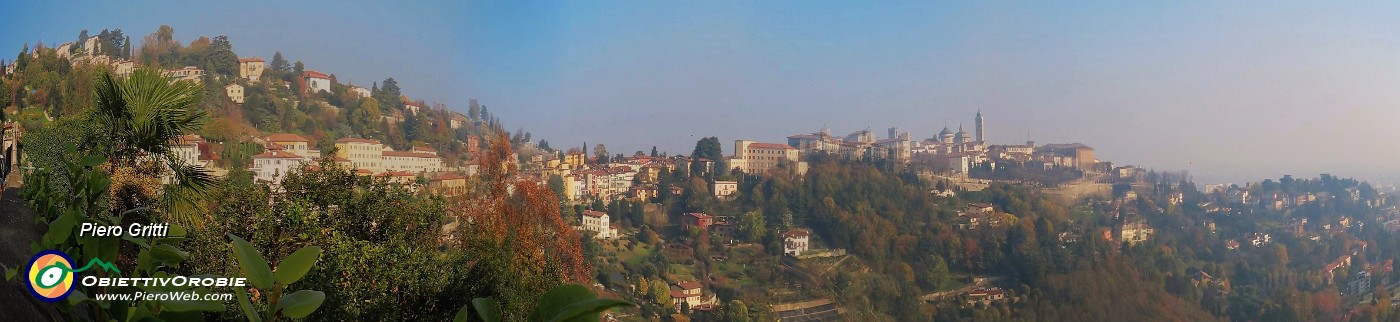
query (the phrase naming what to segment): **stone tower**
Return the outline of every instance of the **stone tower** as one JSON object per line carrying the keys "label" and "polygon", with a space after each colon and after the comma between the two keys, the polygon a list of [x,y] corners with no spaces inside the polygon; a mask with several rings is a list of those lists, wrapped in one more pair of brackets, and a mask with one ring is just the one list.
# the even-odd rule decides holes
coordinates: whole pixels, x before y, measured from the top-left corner
{"label": "stone tower", "polygon": [[984,136],[985,132],[984,123],[984,119],[979,109],[976,115],[975,122],[975,134],[977,142],[984,142],[985,138]]}

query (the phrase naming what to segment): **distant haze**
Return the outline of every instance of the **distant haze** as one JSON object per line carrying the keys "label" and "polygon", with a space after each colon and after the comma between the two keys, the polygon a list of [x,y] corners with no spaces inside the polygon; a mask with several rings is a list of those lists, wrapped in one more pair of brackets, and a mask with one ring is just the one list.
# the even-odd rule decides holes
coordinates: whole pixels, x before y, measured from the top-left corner
{"label": "distant haze", "polygon": [[477,97],[512,130],[519,125],[556,147],[603,143],[615,154],[649,149],[654,145],[671,153],[688,153],[701,136],[719,136],[729,154],[734,138],[784,143],[787,135],[817,131],[825,125],[840,134],[868,128],[882,135],[892,124],[920,139],[962,124],[971,132],[973,114],[984,111],[991,143],[1084,143],[1095,147],[1100,159],[1164,170],[1190,170],[1202,182],[1241,182],[1290,174],[1311,177],[1323,172],[1352,177],[1400,177],[1400,25],[1400,3],[1336,6],[1323,3],[1020,3],[971,2],[967,4],[807,2],[557,2],[549,4],[496,2],[381,4],[306,3],[286,1],[249,4],[210,3],[218,10],[183,3],[101,4],[30,9],[20,19],[0,22],[8,61],[24,41],[72,41],[81,28],[121,27],[136,41],[162,23],[173,25],[178,38],[187,42],[197,35],[228,34],[240,55],[270,56],[277,49],[315,69],[363,84],[394,75],[408,95],[465,110],[467,98]]}

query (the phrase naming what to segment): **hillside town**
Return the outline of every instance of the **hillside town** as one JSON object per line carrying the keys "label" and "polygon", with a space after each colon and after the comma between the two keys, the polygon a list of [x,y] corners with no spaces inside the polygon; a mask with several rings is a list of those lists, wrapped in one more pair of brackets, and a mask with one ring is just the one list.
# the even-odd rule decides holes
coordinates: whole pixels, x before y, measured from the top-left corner
{"label": "hillside town", "polygon": [[[589,261],[588,288],[604,296],[642,305],[605,314],[609,321],[721,321],[734,307],[781,321],[841,321],[855,319],[895,303],[908,308],[903,315],[960,319],[1003,318],[1009,309],[1041,309],[1049,305],[1043,292],[1095,272],[1118,272],[1128,259],[1159,261],[1162,265],[1111,277],[1164,288],[1152,294],[1197,306],[1213,316],[1245,315],[1230,309],[1238,293],[1259,296],[1289,283],[1305,285],[1306,293],[1359,307],[1400,296],[1392,270],[1393,253],[1367,246],[1388,241],[1375,234],[1400,232],[1400,215],[1393,197],[1358,181],[1323,174],[1319,179],[1284,178],[1253,183],[1196,185],[1186,173],[1164,172],[1097,159],[1094,148],[1083,143],[989,142],[994,115],[970,108],[972,129],[944,127],[927,138],[891,126],[882,136],[866,128],[843,135],[828,128],[781,137],[700,139],[692,153],[610,153],[606,145],[553,146],[521,129],[512,134],[475,99],[466,109],[410,98],[390,77],[369,87],[341,82],[332,70],[307,70],[302,62],[233,55],[227,40],[202,37],[190,46],[228,47],[199,55],[229,55],[231,66],[153,64],[133,54],[129,40],[118,51],[100,36],[26,50],[17,62],[1,62],[5,80],[19,80],[55,66],[125,79],[154,68],[171,84],[192,84],[208,93],[197,106],[209,110],[209,125],[167,141],[174,165],[194,165],[223,180],[246,177],[267,193],[253,203],[263,207],[305,192],[284,187],[289,177],[341,168],[369,181],[403,189],[416,198],[443,203],[480,194],[486,173],[503,173],[504,200],[541,186],[553,194],[545,207],[580,235],[579,253]],[[32,90],[7,110],[3,146],[7,167],[37,169],[21,145],[35,146],[33,130],[83,115],[48,97],[52,91]],[[434,247],[448,248],[463,231],[486,224],[454,218],[432,228]],[[162,183],[180,182],[179,171],[162,173]],[[1267,258],[1270,267],[1239,264],[1252,258]],[[1161,254],[1178,252],[1197,257],[1163,259]],[[509,151],[502,159],[486,157],[497,151]]]}

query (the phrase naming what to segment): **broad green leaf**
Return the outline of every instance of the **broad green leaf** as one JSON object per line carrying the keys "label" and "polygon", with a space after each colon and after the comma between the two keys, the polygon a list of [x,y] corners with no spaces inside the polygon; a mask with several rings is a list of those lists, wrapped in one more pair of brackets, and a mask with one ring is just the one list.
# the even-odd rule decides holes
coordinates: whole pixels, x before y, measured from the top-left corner
{"label": "broad green leaf", "polygon": [[18,269],[16,268],[5,269],[5,280],[7,281],[11,280],[17,275]]}
{"label": "broad green leaf", "polygon": [[148,272],[155,268],[155,262],[153,259],[150,251],[143,251],[138,254],[137,265],[136,269],[139,271],[143,271]]}
{"label": "broad green leaf", "polygon": [[275,278],[277,282],[282,285],[289,285],[299,280],[314,266],[322,252],[321,248],[317,246],[308,246],[295,251],[280,262],[275,272]]}
{"label": "broad green leaf", "polygon": [[580,285],[574,284],[569,284],[556,287],[547,292],[541,297],[538,309],[534,312],[532,320],[543,321],[549,318],[557,316],[565,308],[572,304],[597,298],[595,293]]}
{"label": "broad green leaf", "polygon": [[452,322],[469,322],[470,320],[469,316],[470,312],[470,305],[463,305],[459,310],[455,316]]}
{"label": "broad green leaf", "polygon": [[183,237],[167,237],[163,238],[158,238],[154,240],[153,244],[159,244],[178,245],[184,242],[189,240],[189,238]]}
{"label": "broad green leaf", "polygon": [[53,240],[60,243],[67,240],[71,235],[80,215],[76,213],[76,210],[72,210],[55,219],[49,227],[49,232],[54,233]]}
{"label": "broad green leaf", "polygon": [[244,288],[235,287],[235,292],[239,306],[241,311],[250,322],[261,322],[261,318],[253,307]]}
{"label": "broad green leaf", "polygon": [[131,242],[139,246],[144,249],[150,248],[150,245],[144,238],[134,237],[124,234],[121,238],[124,240]]}
{"label": "broad green leaf", "polygon": [[188,253],[173,246],[169,245],[158,245],[153,247],[149,250],[153,260],[160,264],[171,266],[182,262],[189,257]]}
{"label": "broad green leaf", "polygon": [[107,160],[101,156],[88,156],[81,159],[80,165],[84,167],[90,167],[98,165]]}
{"label": "broad green leaf", "polygon": [[487,298],[477,298],[472,300],[472,307],[476,310],[478,317],[487,322],[497,322],[502,321],[500,309],[500,305],[494,300]]}
{"label": "broad green leaf", "polygon": [[560,312],[548,321],[554,322],[586,322],[599,321],[603,312],[614,307],[633,306],[633,304],[625,301],[614,299],[592,299],[581,302],[575,303],[566,307],[559,311]]}
{"label": "broad green leaf", "polygon": [[251,244],[235,235],[228,234],[233,244],[235,254],[240,267],[244,274],[253,285],[257,289],[267,290],[272,288],[274,284],[273,276],[268,263],[256,249]]}
{"label": "broad green leaf", "polygon": [[323,302],[325,298],[324,292],[307,290],[301,290],[284,296],[278,299],[277,308],[283,315],[292,318],[302,318],[307,316],[314,312]]}
{"label": "broad green leaf", "polygon": [[186,236],[187,232],[182,226],[173,224],[168,227],[169,229],[167,237],[182,237]]}
{"label": "broad green leaf", "polygon": [[69,305],[75,306],[81,304],[82,302],[90,300],[90,299],[85,293],[80,290],[74,289],[66,299]]}

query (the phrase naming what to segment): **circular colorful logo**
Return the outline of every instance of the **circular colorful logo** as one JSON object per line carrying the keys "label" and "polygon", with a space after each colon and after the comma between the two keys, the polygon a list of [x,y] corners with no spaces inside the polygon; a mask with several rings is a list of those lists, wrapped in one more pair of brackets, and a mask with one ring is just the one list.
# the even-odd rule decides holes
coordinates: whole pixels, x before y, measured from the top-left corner
{"label": "circular colorful logo", "polygon": [[52,303],[66,298],[72,291],[76,279],[73,269],[73,260],[66,254],[57,250],[45,250],[35,255],[30,261],[28,273],[29,288],[34,295],[41,300]]}

